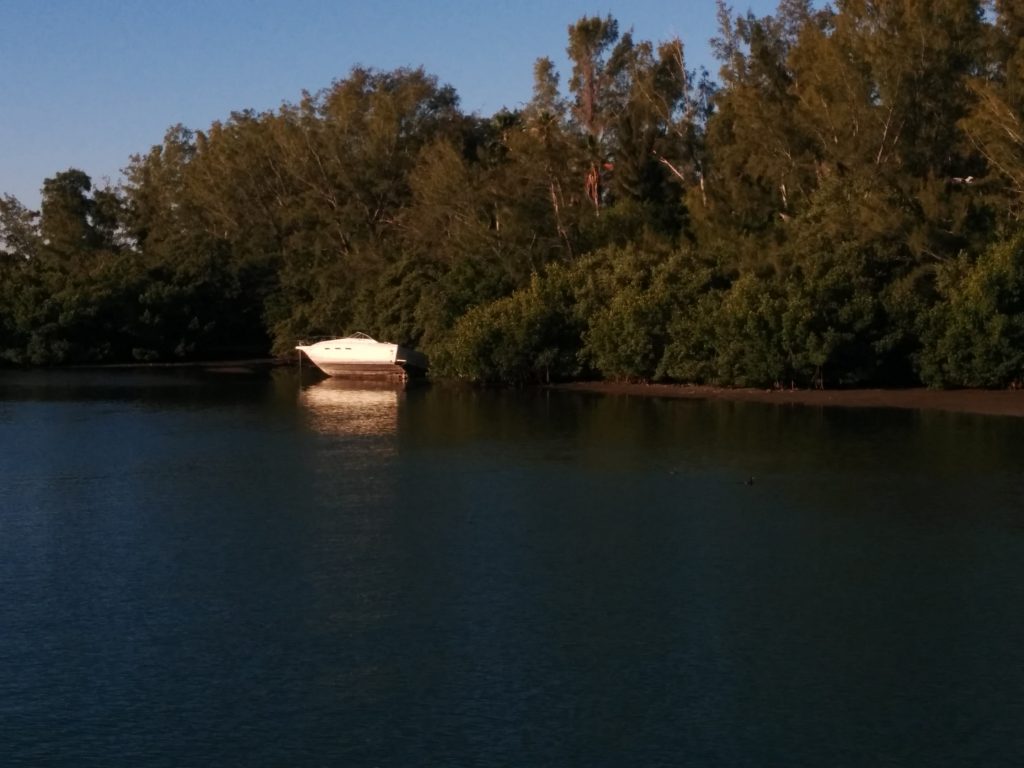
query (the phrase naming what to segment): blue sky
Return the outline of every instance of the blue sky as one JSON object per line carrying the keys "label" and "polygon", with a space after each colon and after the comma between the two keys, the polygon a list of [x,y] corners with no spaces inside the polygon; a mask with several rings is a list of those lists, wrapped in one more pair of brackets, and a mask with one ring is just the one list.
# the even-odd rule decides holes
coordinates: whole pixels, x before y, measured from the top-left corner
{"label": "blue sky", "polygon": [[[96,180],[116,181],[131,155],[160,142],[166,129],[177,122],[199,130],[239,109],[270,110],[341,78],[356,64],[384,69],[420,65],[458,90],[464,110],[489,115],[504,106],[514,107],[530,98],[533,60],[550,55],[567,80],[566,27],[582,15],[614,15],[623,30],[632,27],[637,38],[658,41],[677,35],[685,42],[689,67],[703,65],[716,74],[707,41],[715,32],[715,0],[403,0],[62,0],[0,0],[0,193],[12,193],[30,207],[37,207],[43,179],[69,167],[80,167]],[[773,11],[776,0],[750,0],[732,5],[762,15]]]}

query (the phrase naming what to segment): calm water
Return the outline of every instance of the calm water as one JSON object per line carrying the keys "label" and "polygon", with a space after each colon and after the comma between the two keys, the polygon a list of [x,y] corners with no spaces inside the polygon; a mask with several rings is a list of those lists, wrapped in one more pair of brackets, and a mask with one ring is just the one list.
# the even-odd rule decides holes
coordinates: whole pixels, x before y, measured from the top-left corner
{"label": "calm water", "polygon": [[0,374],[0,763],[19,766],[632,766],[1019,765],[1024,751],[1024,422],[992,417],[635,399],[545,392],[468,392],[442,388],[354,390],[280,371],[271,376],[98,373]]}

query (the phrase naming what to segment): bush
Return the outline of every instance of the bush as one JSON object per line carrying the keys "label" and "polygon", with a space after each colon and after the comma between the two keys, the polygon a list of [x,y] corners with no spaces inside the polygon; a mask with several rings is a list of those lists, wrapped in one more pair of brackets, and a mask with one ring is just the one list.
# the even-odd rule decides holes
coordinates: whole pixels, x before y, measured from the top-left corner
{"label": "bush", "polygon": [[920,334],[922,347],[917,359],[919,374],[926,384],[933,387],[986,387],[1003,386],[1020,379],[1024,371],[1024,232],[989,248],[974,262],[965,253],[939,270],[937,278],[938,302],[922,317]]}
{"label": "bush", "polygon": [[456,322],[449,336],[430,351],[436,374],[479,383],[510,383],[515,384],[572,378],[579,374],[578,352],[580,343],[580,326],[573,313],[573,304],[563,272],[555,268],[544,279],[534,274],[529,286],[501,299],[471,309]]}

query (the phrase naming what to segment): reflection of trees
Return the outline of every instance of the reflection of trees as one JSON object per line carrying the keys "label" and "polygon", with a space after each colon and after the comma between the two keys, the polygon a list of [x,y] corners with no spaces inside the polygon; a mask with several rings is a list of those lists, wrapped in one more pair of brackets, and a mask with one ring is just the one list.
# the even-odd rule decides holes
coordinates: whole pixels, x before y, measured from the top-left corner
{"label": "reflection of trees", "polygon": [[353,435],[382,435],[395,433],[397,429],[399,397],[402,387],[385,384],[376,386],[362,382],[356,383],[338,379],[328,379],[300,390],[299,400],[308,413],[312,427],[321,433]]}

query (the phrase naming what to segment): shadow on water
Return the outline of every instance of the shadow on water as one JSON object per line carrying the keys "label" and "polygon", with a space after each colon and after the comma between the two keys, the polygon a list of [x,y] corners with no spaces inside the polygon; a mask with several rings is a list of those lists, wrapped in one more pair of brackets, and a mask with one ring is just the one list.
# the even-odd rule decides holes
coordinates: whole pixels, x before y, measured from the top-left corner
{"label": "shadow on water", "polygon": [[279,370],[240,371],[228,373],[187,368],[151,369],[124,368],[120,369],[66,369],[19,371],[0,371],[0,401],[81,402],[98,401],[149,402],[172,405],[177,402],[184,404],[218,403],[230,398],[243,398],[265,392],[268,381],[289,377],[290,373]]}

